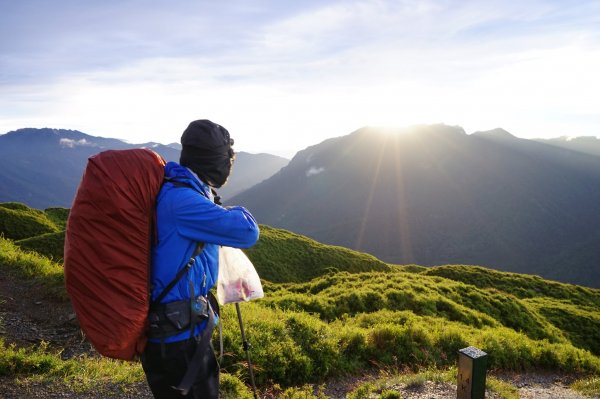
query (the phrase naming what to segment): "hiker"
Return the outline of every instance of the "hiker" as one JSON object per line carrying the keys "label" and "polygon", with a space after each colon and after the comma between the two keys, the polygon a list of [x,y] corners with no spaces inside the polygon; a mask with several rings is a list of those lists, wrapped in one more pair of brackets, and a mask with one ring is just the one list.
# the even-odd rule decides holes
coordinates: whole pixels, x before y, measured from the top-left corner
{"label": "hiker", "polygon": [[[208,120],[197,120],[190,123],[181,138],[182,149],[179,164],[171,161],[165,165],[165,181],[156,200],[156,243],[152,248],[150,328],[147,345],[142,357],[142,364],[149,385],[155,398],[218,398],[219,380],[219,368],[211,342],[211,335],[218,318],[214,313],[218,304],[210,298],[209,291],[216,283],[218,275],[219,245],[240,248],[253,246],[258,239],[259,229],[254,217],[243,207],[221,207],[215,191],[228,180],[235,157],[232,147],[234,142],[225,128]],[[162,299],[158,297],[187,265],[191,266]],[[188,392],[180,387],[191,386]],[[158,298],[160,305],[155,304]]]}

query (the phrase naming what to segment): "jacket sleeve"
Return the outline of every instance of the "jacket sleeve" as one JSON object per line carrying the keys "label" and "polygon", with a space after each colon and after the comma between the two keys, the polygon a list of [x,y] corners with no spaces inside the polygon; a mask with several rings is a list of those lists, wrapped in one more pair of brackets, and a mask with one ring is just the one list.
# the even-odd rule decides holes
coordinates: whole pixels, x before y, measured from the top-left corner
{"label": "jacket sleeve", "polygon": [[205,197],[191,189],[179,189],[175,194],[174,200],[171,204],[177,230],[183,236],[195,241],[239,248],[248,248],[255,244],[259,236],[259,228],[256,221],[249,211],[242,207],[225,208],[215,204]]}

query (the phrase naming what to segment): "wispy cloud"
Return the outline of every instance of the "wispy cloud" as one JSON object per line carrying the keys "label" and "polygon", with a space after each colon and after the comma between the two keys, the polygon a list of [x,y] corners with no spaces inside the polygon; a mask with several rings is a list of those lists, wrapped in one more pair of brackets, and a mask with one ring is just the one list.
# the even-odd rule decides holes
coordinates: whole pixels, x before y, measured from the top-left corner
{"label": "wispy cloud", "polygon": [[59,144],[63,147],[72,148],[79,147],[92,146],[90,147],[97,146],[93,143],[91,143],[84,139],[76,140],[65,138],[61,138],[59,142]]}
{"label": "wispy cloud", "polygon": [[365,124],[406,124],[443,122],[462,125],[469,131],[503,126],[517,135],[564,134],[598,134],[597,92],[600,84],[595,75],[600,68],[600,2],[523,0],[519,2],[438,0],[372,1],[246,2],[239,0],[223,3],[196,0],[143,2],[139,0],[78,2],[73,0],[4,2],[0,16],[0,126],[0,132],[35,123],[80,129],[99,135],[128,138],[132,141],[175,141],[191,117],[208,116],[241,133],[235,140],[247,150],[271,150],[284,144],[298,150],[327,136],[344,134]]}

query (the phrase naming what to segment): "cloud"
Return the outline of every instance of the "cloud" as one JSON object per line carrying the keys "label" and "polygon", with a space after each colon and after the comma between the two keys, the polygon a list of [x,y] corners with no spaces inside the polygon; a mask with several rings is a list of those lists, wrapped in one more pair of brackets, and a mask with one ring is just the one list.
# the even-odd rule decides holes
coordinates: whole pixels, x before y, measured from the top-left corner
{"label": "cloud", "polygon": [[97,146],[93,143],[89,142],[85,139],[76,140],[65,138],[61,138],[59,143],[62,147],[73,148],[79,146],[85,146],[92,147]]}
{"label": "cloud", "polygon": [[3,4],[3,11],[0,15],[0,35],[12,38],[0,42],[0,51],[3,68],[2,78],[27,82],[59,78],[74,73],[89,71],[99,72],[154,58],[194,58],[198,55],[209,57],[230,51],[244,41],[260,8],[253,9],[235,1],[220,5],[205,1],[182,1],[175,3],[168,1],[155,1],[150,4],[134,0],[116,1],[88,1],[58,0],[51,3],[41,0],[24,0]]}
{"label": "cloud", "polygon": [[570,127],[584,134],[597,134],[598,116],[595,95],[600,89],[596,73],[600,68],[600,2],[589,1],[570,8],[560,1],[480,2],[418,0],[386,1],[381,0],[281,2],[263,0],[254,2],[156,1],[150,7],[138,0],[77,2],[73,0],[8,2],[0,17],[0,34],[11,39],[0,42],[0,132],[35,125],[75,129],[103,136],[123,138],[133,142],[177,142],[184,127],[192,118],[209,117],[222,123],[234,134],[238,148],[253,152],[285,152],[285,156],[332,135],[342,135],[365,125],[406,125],[441,122],[462,126],[471,131],[501,126],[515,134],[555,132],[559,135],[573,135]]}
{"label": "cloud", "polygon": [[313,166],[306,171],[306,177],[308,177],[316,175],[322,173],[325,169],[326,168],[322,167],[317,168]]}

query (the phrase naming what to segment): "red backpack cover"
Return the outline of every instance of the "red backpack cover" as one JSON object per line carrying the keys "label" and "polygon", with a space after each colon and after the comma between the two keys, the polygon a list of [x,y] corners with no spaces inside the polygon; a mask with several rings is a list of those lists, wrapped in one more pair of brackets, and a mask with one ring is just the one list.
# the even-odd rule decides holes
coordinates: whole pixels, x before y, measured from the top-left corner
{"label": "red backpack cover", "polygon": [[165,161],[156,153],[147,149],[132,149],[128,150],[109,150],[90,157],[71,209],[67,224],[64,253],[65,285],[81,328],[98,352],[108,357],[126,360],[132,360],[142,353],[146,342],[147,317],[149,306],[149,286],[151,251],[155,213],[155,200],[163,182]]}

